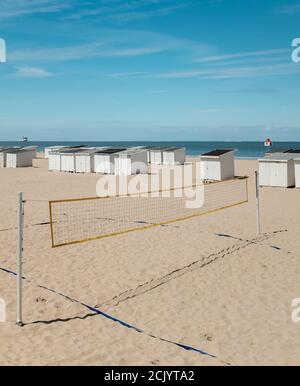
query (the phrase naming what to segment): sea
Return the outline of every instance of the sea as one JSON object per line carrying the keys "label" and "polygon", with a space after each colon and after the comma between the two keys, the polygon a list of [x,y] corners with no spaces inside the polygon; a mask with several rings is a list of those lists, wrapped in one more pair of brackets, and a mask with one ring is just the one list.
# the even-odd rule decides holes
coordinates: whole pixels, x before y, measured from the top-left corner
{"label": "sea", "polygon": [[[167,142],[153,141],[149,142],[145,141],[122,141],[118,142],[96,141],[82,141],[78,142],[66,141],[33,141],[25,143],[21,142],[11,142],[13,141],[3,142],[0,141],[0,146],[36,146],[41,153],[45,147],[48,147],[58,145],[74,146],[79,145],[85,145],[89,147],[98,147],[105,146],[122,147],[149,146],[168,147],[170,146],[185,147],[187,155],[196,156],[215,149],[232,149],[236,150],[236,157],[243,159],[256,159],[262,157],[269,149],[265,147],[263,142],[227,142],[209,141],[203,142],[181,141],[171,141]],[[283,151],[291,149],[300,149],[300,142],[274,142],[270,150],[272,151]]]}

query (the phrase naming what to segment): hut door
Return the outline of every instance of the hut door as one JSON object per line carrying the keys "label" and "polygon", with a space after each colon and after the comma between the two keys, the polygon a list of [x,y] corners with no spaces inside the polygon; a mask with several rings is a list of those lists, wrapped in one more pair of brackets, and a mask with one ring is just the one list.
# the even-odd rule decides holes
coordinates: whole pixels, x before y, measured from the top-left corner
{"label": "hut door", "polygon": [[270,185],[273,186],[284,186],[283,177],[283,171],[282,164],[277,162],[278,163],[274,163],[270,169]]}

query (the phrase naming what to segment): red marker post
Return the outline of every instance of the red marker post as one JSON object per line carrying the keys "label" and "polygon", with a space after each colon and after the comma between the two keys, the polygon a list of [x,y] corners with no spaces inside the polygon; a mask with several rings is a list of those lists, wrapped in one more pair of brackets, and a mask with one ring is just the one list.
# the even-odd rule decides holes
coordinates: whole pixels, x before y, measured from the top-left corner
{"label": "red marker post", "polygon": [[267,138],[264,143],[264,146],[268,148],[269,151],[272,145],[272,142],[270,138]]}

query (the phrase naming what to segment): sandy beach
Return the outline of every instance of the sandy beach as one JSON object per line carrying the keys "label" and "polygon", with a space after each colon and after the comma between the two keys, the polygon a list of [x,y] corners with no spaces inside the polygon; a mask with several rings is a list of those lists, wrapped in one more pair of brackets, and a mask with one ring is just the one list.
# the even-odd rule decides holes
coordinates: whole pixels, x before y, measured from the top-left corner
{"label": "sandy beach", "polygon": [[[7,323],[0,323],[0,365],[300,365],[300,325],[292,321],[291,300],[300,297],[299,231],[300,223],[300,189],[261,188],[262,235],[257,236],[256,225],[254,173],[257,168],[257,161],[236,160],[236,175],[249,175],[249,202],[233,208],[164,226],[55,249],[51,248],[49,225],[31,225],[49,222],[48,200],[95,196],[98,176],[48,172],[46,160],[37,159],[33,168],[13,169],[0,169],[0,298],[5,300],[7,308]],[[15,326],[16,279],[9,271],[16,272],[16,229],[16,199],[18,190],[24,192],[25,205],[24,256],[24,328]]]}

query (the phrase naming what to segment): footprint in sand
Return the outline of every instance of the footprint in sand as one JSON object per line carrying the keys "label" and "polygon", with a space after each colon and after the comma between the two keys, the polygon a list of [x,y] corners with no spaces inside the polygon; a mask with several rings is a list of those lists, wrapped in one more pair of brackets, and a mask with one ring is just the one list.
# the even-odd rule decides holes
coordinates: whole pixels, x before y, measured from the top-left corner
{"label": "footprint in sand", "polygon": [[39,297],[34,300],[38,303],[47,303],[47,300],[43,298]]}
{"label": "footprint in sand", "polygon": [[213,341],[213,337],[209,334],[204,334],[205,341],[206,339],[208,342],[212,342]]}

